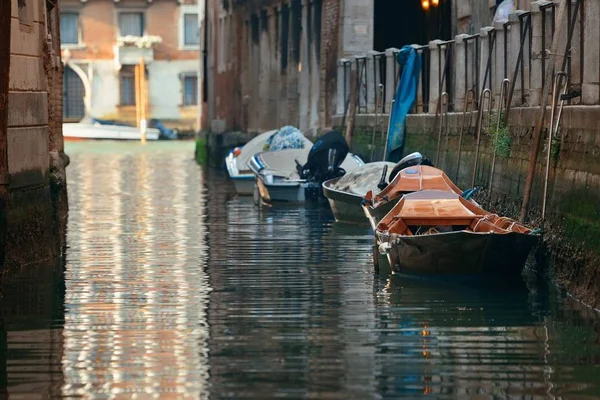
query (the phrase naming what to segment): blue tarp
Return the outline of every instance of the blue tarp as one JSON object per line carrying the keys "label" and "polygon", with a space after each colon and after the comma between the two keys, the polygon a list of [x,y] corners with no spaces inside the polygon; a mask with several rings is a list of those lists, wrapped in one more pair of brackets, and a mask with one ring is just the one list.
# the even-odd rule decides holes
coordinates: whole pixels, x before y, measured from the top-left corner
{"label": "blue tarp", "polygon": [[281,128],[268,139],[265,145],[265,150],[272,151],[276,151],[286,149],[300,149],[304,148],[304,136],[301,131],[296,128],[292,126],[285,126]]}
{"label": "blue tarp", "polygon": [[392,109],[387,148],[387,161],[398,162],[401,158],[405,140],[406,116],[410,111],[416,99],[421,68],[421,56],[412,46],[404,46],[397,55],[397,62],[402,66],[402,72],[395,95],[395,102]]}

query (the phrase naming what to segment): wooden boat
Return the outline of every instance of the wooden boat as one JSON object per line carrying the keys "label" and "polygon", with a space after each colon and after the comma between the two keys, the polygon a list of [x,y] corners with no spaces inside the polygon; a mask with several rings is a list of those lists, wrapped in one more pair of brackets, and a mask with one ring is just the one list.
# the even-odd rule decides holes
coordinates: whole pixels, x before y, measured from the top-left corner
{"label": "wooden boat", "polygon": [[[63,123],[63,135],[66,140],[87,140],[91,139],[102,140],[141,140],[141,130],[136,127],[120,125],[110,125],[95,123]],[[160,130],[153,128],[146,128],[146,140],[158,140],[160,135]]]}
{"label": "wooden boat", "polygon": [[[248,161],[256,154],[264,151],[264,148],[269,138],[279,130],[271,130],[258,135],[241,148],[237,148],[228,154],[225,160],[227,171],[234,184],[237,195],[243,195],[252,196],[254,192],[255,182],[255,176],[252,171],[248,166]],[[310,149],[314,143],[308,139],[304,138],[305,148]]]}
{"label": "wooden boat", "polygon": [[402,169],[393,179],[386,188],[381,191],[375,196],[372,192],[368,192],[365,197],[365,202],[367,206],[367,218],[378,221],[391,211],[394,206],[398,203],[403,196],[409,193],[425,190],[438,190],[451,192],[459,195],[464,194],[447,176],[443,171],[434,167],[426,165],[418,165]]}
{"label": "wooden boat", "polygon": [[499,275],[506,277],[520,273],[532,248],[539,240],[538,232],[511,219],[490,213],[453,191],[443,190],[424,190],[404,195],[389,213],[375,225],[374,264],[378,268],[378,259],[376,251],[386,255],[393,273],[473,276],[478,275]]}
{"label": "wooden boat", "polygon": [[[387,185],[390,174],[395,166],[395,164],[390,162],[373,162],[365,165],[339,178],[335,178],[324,182],[322,187],[324,196],[327,198],[335,218],[339,222],[343,222],[364,224],[368,224],[362,208],[362,202],[369,191],[379,191],[378,184],[380,185],[382,178]],[[381,177],[386,166],[387,168],[385,176]]]}

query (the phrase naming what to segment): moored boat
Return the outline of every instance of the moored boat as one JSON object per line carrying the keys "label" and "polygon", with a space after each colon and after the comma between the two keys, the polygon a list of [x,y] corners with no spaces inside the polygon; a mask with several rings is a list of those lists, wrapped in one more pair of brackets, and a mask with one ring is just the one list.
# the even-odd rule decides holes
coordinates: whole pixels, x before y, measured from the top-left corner
{"label": "moored boat", "polygon": [[[396,164],[388,162],[375,162],[366,164],[340,178],[331,179],[323,183],[323,194],[328,200],[337,221],[346,222],[368,224],[362,207],[363,201],[368,194],[372,198],[374,193],[379,193],[393,183],[396,187],[399,183],[393,181],[399,172],[409,167],[419,165],[430,165],[430,162],[419,153],[415,152],[405,157]],[[386,206],[382,205],[385,201],[379,200],[377,211],[372,211],[385,215],[399,199],[393,198]]]}
{"label": "moored boat", "polygon": [[[131,126],[81,122],[79,123],[63,123],[63,135],[66,140],[87,140],[91,139],[100,140],[141,140],[142,136],[142,132],[139,128]],[[153,128],[147,128],[145,136],[146,140],[158,140],[160,135],[160,130]]]}
{"label": "moored boat", "polygon": [[436,190],[423,190],[404,195],[394,207],[375,227],[374,264],[378,267],[378,252],[386,255],[393,273],[429,275],[479,276],[484,275],[501,276],[505,278],[519,274],[522,270],[530,252],[540,239],[537,231],[509,218],[490,213],[467,199],[452,191]]}
{"label": "moored boat", "polygon": [[429,165],[415,165],[400,170],[397,174],[392,173],[393,180],[382,190],[376,195],[372,192],[368,192],[365,197],[365,201],[368,218],[377,222],[390,212],[395,205],[399,202],[404,195],[415,192],[425,190],[438,190],[450,192],[470,198],[468,191],[462,192],[447,176],[442,170]]}
{"label": "moored boat", "polygon": [[[227,155],[225,162],[228,173],[233,182],[238,195],[253,195],[255,184],[255,176],[248,166],[248,161],[256,154],[264,151],[269,148],[273,144],[273,148],[283,147],[285,146],[277,146],[277,142],[272,144],[274,136],[282,129],[278,129],[265,132],[258,135],[241,148],[236,148]],[[298,138],[302,141],[299,145],[308,150],[312,147],[313,143],[298,131]]]}
{"label": "moored boat", "polygon": [[358,156],[348,153],[348,146],[343,137],[337,131],[330,131],[316,142],[312,149],[291,149],[258,153],[249,160],[248,165],[256,177],[256,188],[257,194],[264,202],[269,203],[281,201],[290,202],[302,202],[312,198],[319,198],[322,194],[321,184],[326,180],[336,178],[352,171],[365,164]]}
{"label": "moored boat", "polygon": [[396,164],[389,162],[373,162],[365,165],[339,178],[334,178],[323,183],[323,195],[327,198],[334,215],[336,221],[341,222],[365,224],[368,223],[362,208],[362,202],[364,198],[369,191],[379,191],[378,185],[383,184],[387,184],[389,176]]}

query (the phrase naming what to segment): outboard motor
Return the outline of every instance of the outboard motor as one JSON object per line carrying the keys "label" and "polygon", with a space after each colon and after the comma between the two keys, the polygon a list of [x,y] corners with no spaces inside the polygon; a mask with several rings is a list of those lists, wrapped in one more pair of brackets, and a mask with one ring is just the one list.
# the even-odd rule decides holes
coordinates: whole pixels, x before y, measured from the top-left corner
{"label": "outboard motor", "polygon": [[389,182],[392,182],[393,180],[399,172],[406,168],[417,165],[422,165],[433,166],[432,162],[426,158],[419,152],[415,152],[408,155],[399,161],[395,166],[389,176]]}
{"label": "outboard motor", "polygon": [[343,176],[346,172],[340,166],[345,159],[349,151],[349,147],[344,138],[338,131],[329,131],[315,143],[308,154],[307,163],[303,166],[297,165],[298,172],[302,179],[310,180],[320,184],[327,180]]}

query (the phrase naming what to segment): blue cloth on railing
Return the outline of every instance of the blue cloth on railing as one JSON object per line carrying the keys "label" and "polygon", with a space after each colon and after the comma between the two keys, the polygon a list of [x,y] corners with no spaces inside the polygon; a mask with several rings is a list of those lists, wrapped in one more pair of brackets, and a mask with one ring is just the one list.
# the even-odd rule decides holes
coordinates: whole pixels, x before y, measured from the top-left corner
{"label": "blue cloth on railing", "polygon": [[390,119],[389,136],[387,144],[387,161],[395,162],[399,161],[402,155],[405,140],[406,118],[412,107],[416,99],[419,85],[419,79],[421,68],[421,55],[411,46],[404,46],[400,51],[397,57],[397,61],[403,69],[399,80],[395,95],[395,101],[391,112]]}
{"label": "blue cloth on railing", "polygon": [[300,149],[304,148],[304,136],[301,131],[296,128],[292,126],[285,126],[281,128],[268,139],[265,146],[265,150],[272,151],[276,151],[286,149]]}

